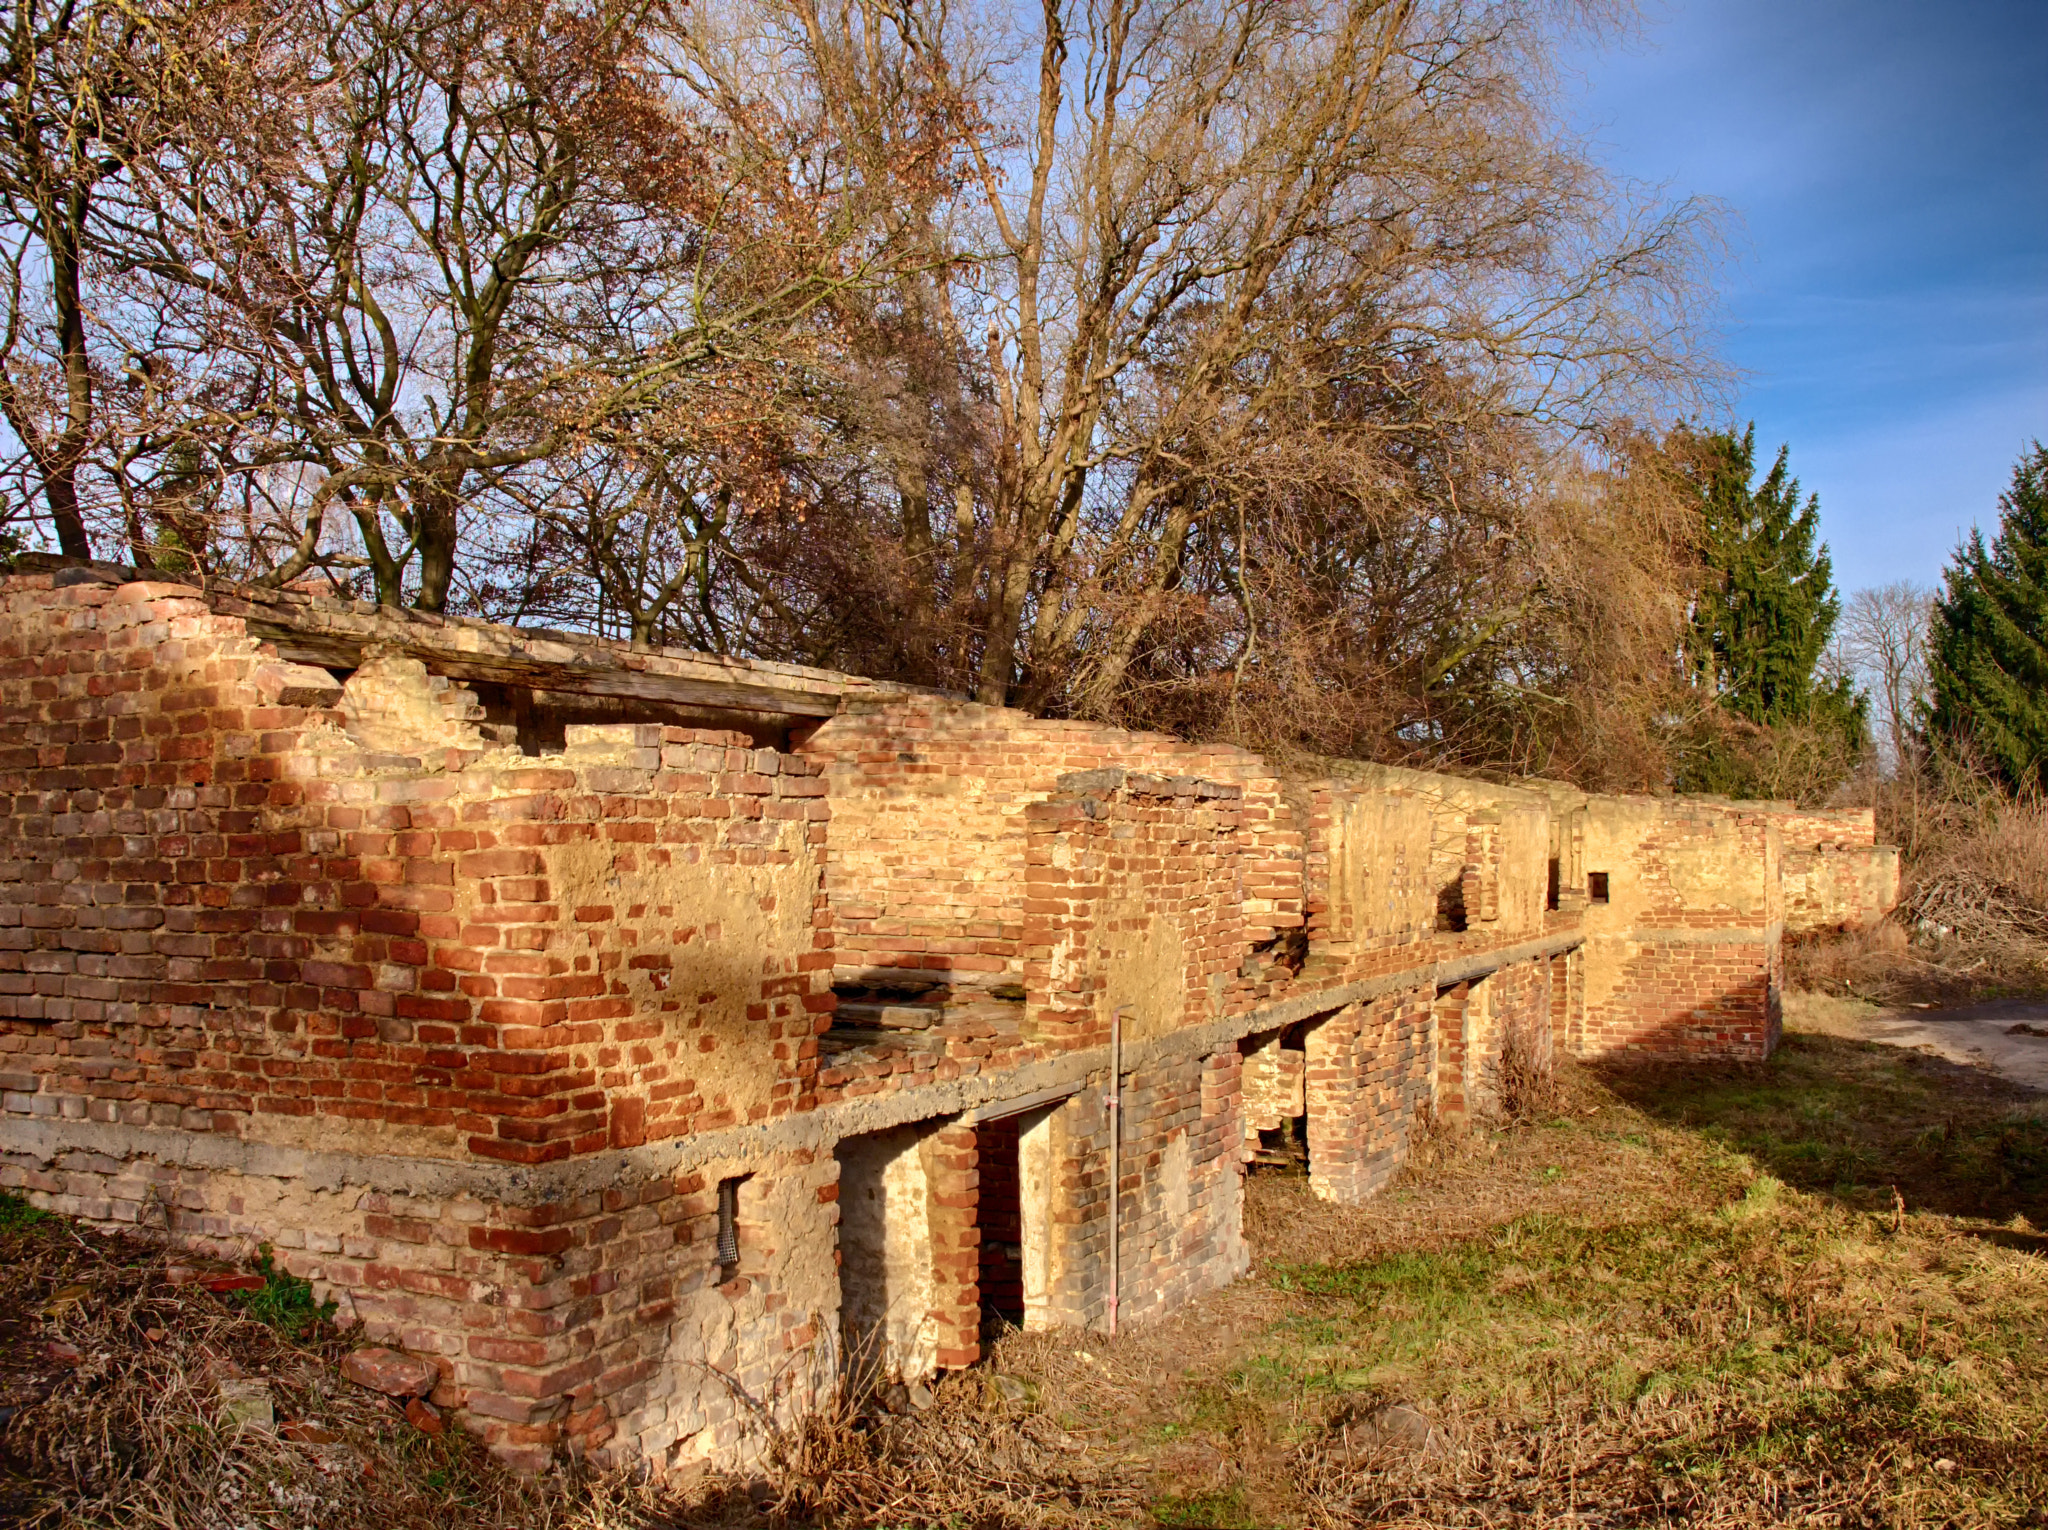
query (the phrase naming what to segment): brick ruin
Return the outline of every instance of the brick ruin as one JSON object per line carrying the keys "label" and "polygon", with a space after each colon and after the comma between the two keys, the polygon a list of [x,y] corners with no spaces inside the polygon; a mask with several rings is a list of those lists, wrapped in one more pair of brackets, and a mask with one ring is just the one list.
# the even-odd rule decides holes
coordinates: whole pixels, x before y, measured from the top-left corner
{"label": "brick ruin", "polygon": [[1875,845],[1870,814],[1696,798],[1596,797],[1547,781],[1498,784],[1339,761],[1293,771],[1246,751],[1033,716],[837,674],[623,646],[226,586],[202,591],[81,565],[0,580],[0,1185],[55,1211],[239,1254],[260,1240],[376,1337],[434,1361],[440,1402],[511,1462],[538,1467],[563,1449],[663,1468],[740,1460],[852,1370],[885,1386],[972,1364],[1000,1329],[1140,1323],[1243,1273],[1242,1177],[1253,1160],[1304,1153],[1315,1194],[1352,1204],[1396,1174],[1419,1123],[1465,1121],[1497,1105],[1505,1073],[1567,1051],[1764,1059],[1777,1041],[1783,931],[1872,922],[1896,899],[1897,853]]}

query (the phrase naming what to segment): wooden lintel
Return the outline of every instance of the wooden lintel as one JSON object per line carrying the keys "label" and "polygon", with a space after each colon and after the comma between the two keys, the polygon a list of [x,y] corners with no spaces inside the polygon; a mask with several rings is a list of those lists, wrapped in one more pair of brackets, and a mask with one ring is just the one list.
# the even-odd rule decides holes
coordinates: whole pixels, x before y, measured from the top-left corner
{"label": "wooden lintel", "polygon": [[524,653],[516,642],[503,653],[486,653],[435,641],[436,629],[397,624],[364,636],[284,625],[253,614],[247,619],[250,634],[274,645],[282,659],[329,668],[354,668],[370,643],[415,657],[432,671],[456,679],[521,686],[553,692],[623,698],[685,706],[789,716],[831,717],[841,710],[841,696],[828,691],[765,682],[772,678],[757,671],[730,679],[663,672],[657,661],[643,668],[626,666],[605,650],[594,650],[587,662],[561,662]]}

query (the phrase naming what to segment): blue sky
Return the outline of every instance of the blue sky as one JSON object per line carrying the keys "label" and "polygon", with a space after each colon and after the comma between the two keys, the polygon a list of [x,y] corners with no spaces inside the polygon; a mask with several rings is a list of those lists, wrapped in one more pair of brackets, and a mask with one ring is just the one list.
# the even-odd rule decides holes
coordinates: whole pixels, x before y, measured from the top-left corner
{"label": "blue sky", "polygon": [[1733,258],[1723,274],[1726,354],[1743,373],[1733,415],[1757,423],[1760,459],[1789,442],[1793,471],[1819,498],[1841,590],[1906,578],[1930,584],[1971,522],[1996,526],[1996,499],[2028,441],[2048,438],[2048,0],[1648,0],[1639,36],[1620,48],[1576,56],[1571,94],[1581,126],[1614,170],[1680,194],[1715,196],[1734,210]]}

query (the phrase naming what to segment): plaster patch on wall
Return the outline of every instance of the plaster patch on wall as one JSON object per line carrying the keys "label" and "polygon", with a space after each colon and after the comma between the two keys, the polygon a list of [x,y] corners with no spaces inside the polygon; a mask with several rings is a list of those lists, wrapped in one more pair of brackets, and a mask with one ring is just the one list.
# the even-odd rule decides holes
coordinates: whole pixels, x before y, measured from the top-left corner
{"label": "plaster patch on wall", "polygon": [[[799,827],[785,826],[767,864],[740,865],[712,859],[709,847],[585,841],[549,847],[545,856],[550,894],[570,932],[561,941],[571,977],[601,977],[607,994],[627,1004],[634,1018],[661,1018],[659,1046],[712,1110],[730,1110],[740,1121],[766,1109],[778,1074],[762,1003],[763,982],[787,972],[811,946],[812,894],[818,874]],[[611,1090],[614,1104],[632,1089]]]}
{"label": "plaster patch on wall", "polygon": [[928,1182],[920,1150],[924,1128],[908,1126],[841,1140],[836,1150],[840,1168],[839,1234],[842,1341],[851,1371],[887,1382],[921,1380],[936,1368],[937,1327],[931,1314],[932,1284],[928,1226]]}
{"label": "plaster patch on wall", "polygon": [[1105,967],[1104,1014],[1119,1007],[1126,1010],[1122,1031],[1128,1041],[1137,1041],[1166,1034],[1184,1025],[1188,979],[1185,940],[1177,923],[1161,913],[1146,912],[1142,890],[1133,890],[1107,903],[1102,921]]}

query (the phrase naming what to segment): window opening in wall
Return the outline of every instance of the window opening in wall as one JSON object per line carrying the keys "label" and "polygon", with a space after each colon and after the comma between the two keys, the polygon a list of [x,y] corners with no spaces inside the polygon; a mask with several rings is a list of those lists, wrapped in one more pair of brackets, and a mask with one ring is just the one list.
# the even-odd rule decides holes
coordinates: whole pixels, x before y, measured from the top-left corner
{"label": "window opening in wall", "polygon": [[728,1283],[737,1277],[739,1270],[738,1204],[740,1187],[746,1176],[738,1176],[721,1180],[718,1187],[716,1248],[715,1257],[720,1284]]}
{"label": "window opening in wall", "polygon": [[1604,904],[1609,903],[1609,874],[1605,872],[1589,872],[1587,877],[1589,901],[1593,903]]}
{"label": "window opening in wall", "polygon": [[1007,1331],[1023,1327],[1025,1318],[1024,1239],[1021,1158],[1022,1116],[1014,1115],[980,1122],[976,1127],[978,1183],[977,1225],[980,1239],[979,1272],[982,1335],[985,1341],[992,1341]]}
{"label": "window opening in wall", "polygon": [[1436,901],[1436,929],[1440,932],[1453,933],[1467,931],[1468,921],[1464,898],[1462,871],[1459,876],[1451,880],[1440,889]]}
{"label": "window opening in wall", "polygon": [[1553,911],[1560,909],[1560,858],[1553,856],[1549,859],[1548,866],[1546,908]]}

